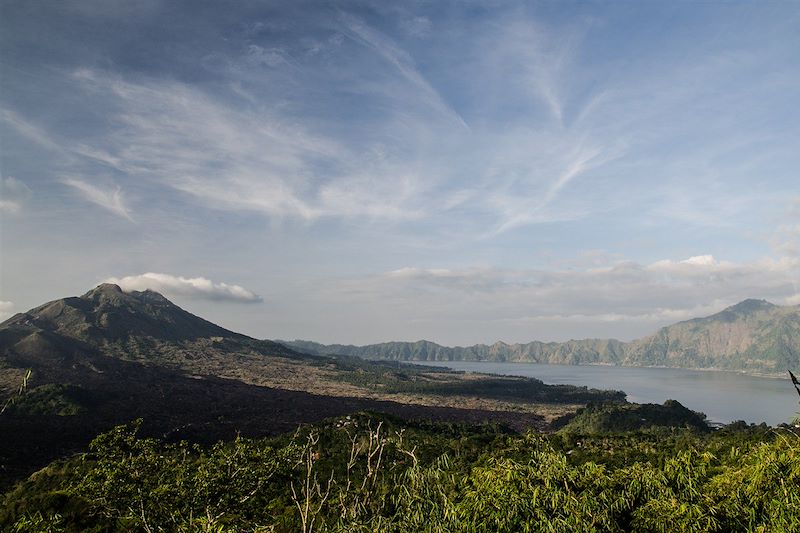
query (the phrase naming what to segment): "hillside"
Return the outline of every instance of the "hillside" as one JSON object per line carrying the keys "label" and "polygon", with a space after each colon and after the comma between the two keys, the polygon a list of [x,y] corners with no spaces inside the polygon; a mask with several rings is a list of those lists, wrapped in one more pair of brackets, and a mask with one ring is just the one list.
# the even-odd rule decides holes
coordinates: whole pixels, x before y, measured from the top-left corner
{"label": "hillside", "polygon": [[384,415],[363,414],[334,418],[282,436],[265,439],[239,439],[205,448],[141,437],[136,424],[118,427],[94,440],[85,454],[49,465],[0,497],[0,530],[53,532],[210,531],[218,532],[263,531],[285,532],[312,531],[409,533],[416,532],[680,532],[797,531],[800,526],[800,438],[790,430],[737,424],[710,432],[701,418],[674,401],[659,405],[625,406],[616,411],[607,405],[585,410],[557,433],[516,435],[496,426],[474,426],[451,424],[413,424]]}
{"label": "hillside", "polygon": [[583,387],[549,386],[536,379],[466,374],[433,368],[300,353],[275,342],[254,339],[219,327],[184,310],[154,291],[124,292],[116,285],[103,284],[81,296],[56,300],[16,315],[0,324],[0,434],[14,437],[0,439],[0,484],[65,454],[83,449],[92,437],[118,424],[143,417],[143,430],[147,435],[209,443],[237,435],[260,436],[290,431],[302,424],[364,410],[395,414],[401,418],[472,422],[495,421],[518,429],[547,427],[548,422],[593,401],[625,401],[623,392],[590,390]]}
{"label": "hillside", "polygon": [[0,343],[4,359],[19,366],[52,367],[56,358],[62,364],[84,365],[99,353],[130,361],[149,361],[163,364],[178,363],[184,355],[181,349],[201,349],[205,352],[229,351],[233,348],[254,350],[274,355],[293,355],[293,351],[273,342],[256,340],[217,326],[180,308],[158,293],[151,291],[125,293],[117,285],[103,284],[79,297],[70,297],[52,301],[23,313],[19,313],[0,324]]}
{"label": "hillside", "polygon": [[785,370],[800,367],[800,306],[777,306],[763,300],[750,299],[739,303],[711,316],[684,321],[661,329],[652,335],[625,345],[624,364],[706,368],[766,373],[785,374]]}
{"label": "hillside", "polygon": [[591,339],[544,343],[536,341],[523,344],[509,344],[498,342],[491,345],[480,344],[466,347],[445,347],[429,341],[405,342],[392,342],[363,346],[341,345],[324,345],[307,341],[278,341],[283,344],[309,353],[324,354],[342,354],[377,360],[422,361],[467,361],[526,362],[556,364],[604,364],[634,366],[658,366],[743,371],[753,373],[781,374],[788,368],[800,368],[800,306],[778,306],[762,300],[746,300],[711,316],[681,322],[661,329],[653,335],[627,343],[611,339]]}

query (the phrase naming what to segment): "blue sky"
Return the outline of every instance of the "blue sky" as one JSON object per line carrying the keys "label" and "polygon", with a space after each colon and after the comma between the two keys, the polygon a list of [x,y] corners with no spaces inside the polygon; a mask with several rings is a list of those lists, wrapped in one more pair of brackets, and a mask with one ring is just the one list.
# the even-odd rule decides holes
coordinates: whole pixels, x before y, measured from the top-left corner
{"label": "blue sky", "polygon": [[448,344],[600,337],[633,338],[675,321],[711,313],[747,297],[800,305],[800,33],[800,5],[792,2],[659,3],[651,2],[163,2],[149,1],[5,2],[0,6],[0,253],[0,314],[7,316],[53,298],[81,293],[108,279],[128,289],[157,289],[196,314],[257,337],[360,343],[424,338]]}

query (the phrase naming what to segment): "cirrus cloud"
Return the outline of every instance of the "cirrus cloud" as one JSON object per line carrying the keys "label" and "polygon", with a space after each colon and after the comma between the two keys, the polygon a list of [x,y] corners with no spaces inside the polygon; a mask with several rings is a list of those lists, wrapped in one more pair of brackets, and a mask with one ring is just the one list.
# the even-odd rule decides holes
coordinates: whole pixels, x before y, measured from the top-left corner
{"label": "cirrus cloud", "polygon": [[84,199],[101,207],[121,217],[133,222],[130,211],[125,202],[121,187],[117,186],[115,190],[108,190],[97,186],[85,180],[74,178],[62,178],[62,183],[77,190]]}
{"label": "cirrus cloud", "polygon": [[120,278],[107,278],[105,282],[114,283],[120,286],[123,291],[140,291],[148,289],[167,294],[202,299],[250,303],[257,303],[263,301],[260,296],[238,285],[221,282],[217,283],[203,277],[188,278],[169,274],[148,272],[138,275],[128,276]]}
{"label": "cirrus cloud", "polygon": [[22,205],[32,196],[32,191],[25,183],[11,176],[4,178],[0,177],[0,212],[12,213],[17,213],[22,209]]}

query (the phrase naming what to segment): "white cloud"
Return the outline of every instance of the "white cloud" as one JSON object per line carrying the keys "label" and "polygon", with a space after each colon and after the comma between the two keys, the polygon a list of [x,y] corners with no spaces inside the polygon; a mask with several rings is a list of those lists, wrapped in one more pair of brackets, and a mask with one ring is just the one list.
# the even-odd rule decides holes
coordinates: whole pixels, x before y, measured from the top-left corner
{"label": "white cloud", "polygon": [[525,340],[524,327],[530,327],[532,332],[560,322],[616,326],[604,336],[614,336],[616,331],[636,331],[637,335],[651,332],[654,327],[694,317],[708,315],[748,298],[765,298],[778,304],[793,303],[797,298],[800,275],[800,259],[767,259],[746,263],[719,261],[707,254],[682,260],[664,260],[645,265],[630,261],[620,261],[602,268],[551,270],[507,270],[491,268],[454,269],[433,269],[406,267],[363,279],[328,281],[329,288],[317,288],[334,299],[356,305],[369,302],[391,302],[399,320],[445,320],[512,324],[520,330],[515,333],[516,340]]}
{"label": "white cloud", "polygon": [[702,255],[700,256],[693,256],[687,259],[680,261],[680,263],[684,264],[702,266],[713,266],[717,265],[717,263],[712,255]]}
{"label": "white cloud", "polygon": [[109,190],[103,189],[86,181],[76,178],[62,178],[61,182],[77,190],[84,199],[97,205],[121,217],[133,222],[129,209],[125,203],[124,197],[121,189],[118,185],[114,190]]}
{"label": "white cloud", "polygon": [[[233,54],[217,51],[212,72],[225,83],[183,83],[174,77],[160,79],[81,69],[67,81],[107,119],[92,137],[73,139],[33,125],[10,111],[0,116],[28,138],[60,152],[70,175],[91,177],[97,164],[114,168],[121,179],[146,180],[184,192],[188,198],[214,208],[314,221],[324,217],[367,218],[392,222],[426,219],[432,234],[458,230],[465,241],[552,221],[572,221],[609,212],[623,213],[636,204],[639,225],[656,218],[702,225],[732,225],[755,204],[752,193],[743,194],[725,178],[741,165],[721,158],[731,145],[707,134],[698,142],[685,141],[687,119],[676,110],[713,107],[708,94],[696,90],[738,70],[737,65],[702,57],[678,64],[666,63],[655,77],[637,68],[619,70],[615,58],[608,67],[584,63],[593,52],[585,43],[596,36],[596,20],[578,17],[572,22],[551,26],[510,5],[477,22],[435,19],[436,31],[427,33],[434,22],[418,13],[403,13],[394,29],[348,14],[289,22],[278,19],[253,22]],[[699,147],[678,157],[660,152],[678,141]],[[104,204],[119,213],[130,213],[106,191]],[[281,38],[269,38],[261,29],[295,28]],[[716,169],[717,177],[696,174],[707,168]],[[747,144],[749,132],[732,140]],[[428,43],[408,36],[427,34]],[[720,186],[703,186],[714,178]]]}
{"label": "white cloud", "polygon": [[785,298],[782,303],[785,305],[800,305],[800,292],[798,292],[798,293]]}
{"label": "white cloud", "polygon": [[654,272],[667,273],[674,272],[687,274],[692,273],[700,273],[729,270],[736,267],[732,263],[726,262],[719,262],[710,254],[694,256],[682,260],[676,261],[667,259],[654,262],[646,266],[647,270]]}
{"label": "white cloud", "polygon": [[0,178],[0,212],[11,213],[16,213],[20,212],[24,204],[32,195],[30,188],[21,181],[10,176],[6,178]]}
{"label": "white cloud", "polygon": [[48,149],[55,152],[59,152],[63,149],[58,143],[54,142],[48,133],[44,130],[26,120],[18,114],[13,111],[6,109],[0,109],[0,119],[13,127],[19,134]]}
{"label": "white cloud", "polygon": [[251,303],[261,302],[262,298],[254,293],[238,285],[220,282],[216,283],[202,277],[189,278],[167,274],[147,272],[143,274],[118,278],[109,278],[104,282],[118,284],[121,289],[127,292],[134,291],[142,291],[147,289],[172,295],[203,299]]}
{"label": "white cloud", "polygon": [[369,47],[395,67],[402,75],[417,91],[419,96],[435,110],[451,119],[465,129],[470,129],[462,117],[446,102],[439,93],[419,71],[414,64],[413,58],[394,41],[367,25],[359,19],[351,15],[341,14],[341,19],[349,36]]}
{"label": "white cloud", "polygon": [[229,210],[249,210],[280,217],[287,216],[310,220],[328,216],[363,216],[392,219],[413,217],[416,210],[412,204],[422,189],[415,184],[420,179],[402,162],[356,153],[336,139],[316,134],[293,119],[285,119],[277,112],[237,109],[190,86],[172,81],[129,82],[88,70],[81,70],[74,75],[83,85],[109,98],[125,111],[115,117],[121,126],[108,135],[104,151],[75,146],[73,150],[130,175],[146,177],[184,192],[211,207]]}
{"label": "white cloud", "polygon": [[[491,192],[488,197],[490,202],[498,206],[505,215],[492,235],[495,235],[522,226],[550,220],[579,218],[586,213],[580,211],[574,212],[559,210],[557,215],[548,212],[549,206],[555,201],[562,190],[574,179],[594,168],[599,167],[622,155],[620,147],[613,149],[609,147],[585,149],[580,144],[575,148],[565,152],[566,155],[555,154],[547,163],[548,167],[545,171],[530,169],[528,175],[517,181],[517,185],[522,184],[524,193],[520,194],[518,189],[507,192]],[[531,189],[541,190],[540,194],[532,194]]]}
{"label": "white cloud", "polygon": [[[324,61],[304,53],[296,42],[245,44],[242,57],[230,57],[219,63],[231,81],[228,95],[172,80],[130,79],[91,69],[76,70],[69,81],[107,110],[109,128],[96,138],[60,138],[10,114],[7,121],[36,142],[58,149],[70,176],[92,176],[97,164],[114,169],[128,179],[146,179],[181,191],[212,208],[313,221],[323,217],[368,218],[393,222],[424,219],[434,224],[452,210],[476,213],[460,226],[465,236],[498,233],[526,225],[582,218],[594,209],[595,201],[561,202],[571,182],[621,155],[620,146],[596,135],[579,120],[563,121],[566,107],[587,119],[598,101],[593,91],[573,102],[560,86],[576,52],[571,37],[565,45],[559,36],[525,24],[510,34],[480,33],[464,52],[463,74],[482,72],[481,77],[502,79],[522,69],[525,79],[542,87],[481,84],[469,108],[480,119],[472,129],[431,82],[400,42],[356,17],[343,13],[329,30],[346,34],[349,40],[332,49]],[[354,93],[363,102],[342,128],[315,114],[317,99],[322,107],[349,105]],[[114,192],[83,188],[84,196],[129,219],[130,211]],[[501,108],[506,100],[522,110],[518,120],[496,124],[490,119],[494,109],[474,109],[490,102]],[[558,124],[532,122],[523,117],[542,103],[542,94],[558,116]],[[417,16],[414,25],[423,28],[431,22]],[[270,67],[253,69],[254,63]],[[492,46],[484,41],[491,34]]]}
{"label": "white cloud", "polygon": [[14,314],[13,312],[14,306],[13,302],[0,300],[0,321],[3,321],[8,318]]}

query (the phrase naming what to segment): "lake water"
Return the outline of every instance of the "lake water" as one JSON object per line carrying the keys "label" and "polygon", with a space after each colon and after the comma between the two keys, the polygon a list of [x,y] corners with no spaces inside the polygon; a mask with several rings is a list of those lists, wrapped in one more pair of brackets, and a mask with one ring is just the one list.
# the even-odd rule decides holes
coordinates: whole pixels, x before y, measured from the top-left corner
{"label": "lake water", "polygon": [[789,379],[762,378],[727,372],[655,368],[640,368],[605,366],[578,366],[525,363],[455,362],[414,362],[432,366],[444,366],[457,370],[538,378],[547,384],[568,384],[600,389],[612,389],[626,392],[629,401],[639,403],[662,403],[668,399],[675,399],[688,408],[705,413],[710,421],[725,423],[741,420],[751,423],[765,422],[770,425],[775,425],[795,419],[800,411],[799,398]]}

